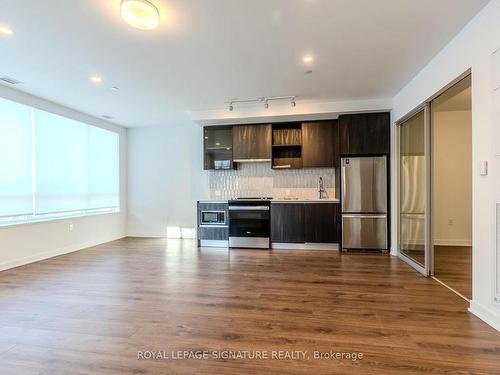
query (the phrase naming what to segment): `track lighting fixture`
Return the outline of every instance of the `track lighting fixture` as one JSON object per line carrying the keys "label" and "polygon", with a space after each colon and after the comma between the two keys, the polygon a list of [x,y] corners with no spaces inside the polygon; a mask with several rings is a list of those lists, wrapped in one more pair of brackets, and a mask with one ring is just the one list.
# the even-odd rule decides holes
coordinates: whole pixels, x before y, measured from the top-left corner
{"label": "track lighting fixture", "polygon": [[296,97],[294,96],[269,96],[267,97],[262,97],[246,99],[232,99],[229,101],[225,102],[228,106],[229,111],[233,111],[234,107],[232,106],[236,103],[264,103],[264,108],[268,109],[269,107],[269,101],[284,100],[289,100],[292,107],[296,107]]}

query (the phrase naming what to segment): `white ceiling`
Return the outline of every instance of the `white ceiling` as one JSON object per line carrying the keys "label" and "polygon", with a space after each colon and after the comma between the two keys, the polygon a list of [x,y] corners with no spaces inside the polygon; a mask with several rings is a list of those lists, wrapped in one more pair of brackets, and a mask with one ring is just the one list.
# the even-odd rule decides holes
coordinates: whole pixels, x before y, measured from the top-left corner
{"label": "white ceiling", "polygon": [[[129,127],[167,124],[181,119],[188,110],[222,108],[227,99],[279,95],[296,95],[303,100],[352,100],[393,97],[488,1],[484,0],[212,0],[150,0],[160,8],[162,22],[159,29],[152,31],[139,31],[122,22],[119,13],[119,0],[0,0],[0,24],[8,24],[16,33],[11,37],[0,37],[0,76],[5,75],[23,81],[16,88],[95,116],[112,115],[112,122]],[[314,55],[313,74],[302,74],[307,69],[301,60],[306,52]],[[105,82],[99,86],[89,83],[90,74],[100,74]],[[118,92],[109,91],[110,86],[120,87]]]}

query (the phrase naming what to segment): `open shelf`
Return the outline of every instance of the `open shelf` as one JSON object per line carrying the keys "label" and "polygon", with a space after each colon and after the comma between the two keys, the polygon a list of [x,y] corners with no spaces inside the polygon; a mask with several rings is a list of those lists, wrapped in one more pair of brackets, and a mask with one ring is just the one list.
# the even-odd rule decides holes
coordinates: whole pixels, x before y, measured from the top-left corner
{"label": "open shelf", "polygon": [[301,123],[295,123],[281,123],[273,124],[272,164],[272,169],[293,169],[302,168],[302,130]]}

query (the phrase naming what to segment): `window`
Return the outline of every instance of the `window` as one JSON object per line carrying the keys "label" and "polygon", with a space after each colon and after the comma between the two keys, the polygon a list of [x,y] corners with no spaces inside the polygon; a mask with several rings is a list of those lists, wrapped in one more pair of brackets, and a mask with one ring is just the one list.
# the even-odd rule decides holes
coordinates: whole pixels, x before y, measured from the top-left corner
{"label": "window", "polygon": [[44,219],[115,211],[119,211],[119,141],[116,133],[0,98],[0,224],[6,224],[35,221]]}

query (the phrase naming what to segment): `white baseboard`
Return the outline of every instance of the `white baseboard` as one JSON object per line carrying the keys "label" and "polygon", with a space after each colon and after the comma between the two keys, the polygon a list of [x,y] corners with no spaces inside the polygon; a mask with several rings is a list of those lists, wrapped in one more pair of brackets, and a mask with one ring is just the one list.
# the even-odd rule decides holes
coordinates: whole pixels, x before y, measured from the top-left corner
{"label": "white baseboard", "polygon": [[128,232],[127,237],[140,238],[156,238],[181,239],[192,240],[196,240],[196,237],[168,237],[166,233],[129,233]]}
{"label": "white baseboard", "polygon": [[470,240],[457,240],[439,239],[435,239],[433,242],[435,246],[448,246],[467,247],[471,247],[472,245],[472,241]]}
{"label": "white baseboard", "polygon": [[500,332],[500,309],[496,309],[482,305],[474,301],[470,302],[469,312],[470,312]]}
{"label": "white baseboard", "polygon": [[0,263],[0,271],[6,270],[43,260],[57,256],[66,254],[77,251],[109,242],[120,239],[127,236],[124,234],[120,234],[101,239],[64,247],[51,251],[35,254],[31,256],[20,258],[5,262]]}
{"label": "white baseboard", "polygon": [[144,238],[167,238],[166,233],[129,233],[128,232],[127,237]]}

